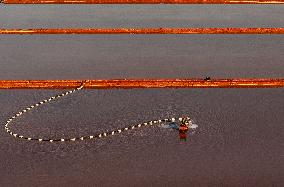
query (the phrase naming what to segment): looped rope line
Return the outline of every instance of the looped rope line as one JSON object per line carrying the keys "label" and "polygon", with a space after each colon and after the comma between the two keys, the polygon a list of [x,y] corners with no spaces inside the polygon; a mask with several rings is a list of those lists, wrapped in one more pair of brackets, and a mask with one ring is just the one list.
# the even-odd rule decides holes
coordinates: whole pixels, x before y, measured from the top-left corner
{"label": "looped rope line", "polygon": [[[17,118],[18,118],[28,112],[46,103],[48,103],[54,100],[58,100],[58,99],[83,89],[85,82],[83,82],[80,87],[77,88],[55,96],[43,100],[39,102],[24,109],[13,116],[9,119],[7,121],[5,125],[5,131],[11,135],[12,136],[16,138],[22,139],[30,141],[49,142],[55,142],[76,141],[80,141],[85,140],[98,139],[103,137],[110,136],[121,133],[125,131],[132,130],[138,128],[147,126],[151,126],[155,124],[158,124],[162,122],[173,122],[177,120],[175,118],[154,120],[130,126],[124,128],[111,131],[106,131],[102,133],[94,135],[85,136],[72,138],[64,138],[52,139],[36,138],[28,137],[14,133],[9,129],[9,125]],[[179,121],[183,120],[181,119],[183,118],[178,118]]]}

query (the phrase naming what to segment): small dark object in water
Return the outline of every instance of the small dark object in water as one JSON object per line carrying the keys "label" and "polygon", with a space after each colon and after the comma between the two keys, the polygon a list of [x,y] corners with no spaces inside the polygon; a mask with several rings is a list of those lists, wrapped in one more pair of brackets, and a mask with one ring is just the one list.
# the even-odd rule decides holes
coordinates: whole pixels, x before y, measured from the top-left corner
{"label": "small dark object in water", "polygon": [[205,80],[208,81],[212,79],[209,77],[205,77],[204,81]]}

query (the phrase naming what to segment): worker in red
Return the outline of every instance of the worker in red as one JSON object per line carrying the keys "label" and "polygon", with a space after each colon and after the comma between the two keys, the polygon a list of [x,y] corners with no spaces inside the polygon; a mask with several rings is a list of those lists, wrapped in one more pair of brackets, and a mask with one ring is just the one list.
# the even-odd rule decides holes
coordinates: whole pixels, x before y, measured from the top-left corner
{"label": "worker in red", "polygon": [[176,130],[180,131],[179,132],[179,136],[181,141],[186,141],[187,135],[187,131],[188,133],[189,128],[195,128],[198,126],[196,125],[192,126],[192,123],[190,126],[191,121],[189,120],[192,120],[188,117],[185,117],[180,120],[180,124],[176,123],[178,122],[173,121],[169,124],[169,128]]}
{"label": "worker in red", "polygon": [[185,141],[186,141],[187,136],[187,132],[189,128],[188,126],[189,124],[189,118],[182,118],[181,123],[179,127],[179,134],[180,140]]}

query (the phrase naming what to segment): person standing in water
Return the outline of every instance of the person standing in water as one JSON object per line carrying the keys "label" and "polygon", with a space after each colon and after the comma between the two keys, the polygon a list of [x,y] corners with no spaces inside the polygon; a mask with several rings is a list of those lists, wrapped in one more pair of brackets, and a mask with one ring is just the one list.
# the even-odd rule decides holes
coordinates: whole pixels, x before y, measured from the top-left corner
{"label": "person standing in water", "polygon": [[179,126],[176,122],[171,122],[169,125],[170,128],[174,129],[179,131],[179,134],[180,140],[185,141],[186,141],[187,136],[187,132],[189,128],[189,122],[190,118],[182,118],[181,123]]}
{"label": "person standing in water", "polygon": [[189,128],[188,126],[189,124],[189,119],[187,118],[183,118],[179,127],[179,134],[180,140],[185,141],[186,141],[187,136],[187,132]]}

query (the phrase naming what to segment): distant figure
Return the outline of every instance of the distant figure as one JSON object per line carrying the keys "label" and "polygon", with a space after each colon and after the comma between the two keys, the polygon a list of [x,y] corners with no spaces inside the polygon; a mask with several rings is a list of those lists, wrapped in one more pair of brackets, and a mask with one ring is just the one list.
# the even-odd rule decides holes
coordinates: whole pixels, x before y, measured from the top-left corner
{"label": "distant figure", "polygon": [[185,141],[186,141],[187,136],[187,132],[189,128],[188,126],[189,124],[189,120],[191,119],[187,118],[183,118],[180,125],[179,130],[179,132],[180,140]]}
{"label": "distant figure", "polygon": [[176,122],[171,122],[169,125],[170,128],[174,129],[179,131],[179,134],[180,140],[185,141],[186,141],[187,136],[187,132],[189,128],[189,122],[190,118],[182,118],[181,123],[179,126]]}
{"label": "distant figure", "polygon": [[204,81],[205,80],[208,81],[212,79],[209,77],[205,77]]}

